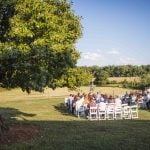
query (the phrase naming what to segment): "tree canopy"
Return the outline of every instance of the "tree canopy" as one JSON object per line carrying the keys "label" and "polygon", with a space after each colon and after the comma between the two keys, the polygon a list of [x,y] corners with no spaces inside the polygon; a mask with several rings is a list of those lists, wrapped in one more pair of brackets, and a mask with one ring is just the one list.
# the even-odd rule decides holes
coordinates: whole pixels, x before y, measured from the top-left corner
{"label": "tree canopy", "polygon": [[72,68],[68,69],[67,73],[62,76],[60,80],[58,80],[58,85],[67,86],[71,89],[77,89],[75,88],[79,87],[86,85],[89,85],[91,81],[93,78],[93,76],[91,72],[87,70],[82,68],[76,67],[77,68]]}
{"label": "tree canopy", "polygon": [[95,77],[94,84],[99,85],[105,85],[107,83],[109,75],[107,71],[103,70],[99,70],[99,71],[95,73]]}
{"label": "tree canopy", "polygon": [[[133,80],[135,81],[129,81],[125,80],[121,83],[121,81],[119,84],[122,84],[123,87],[127,87],[139,89],[143,89],[150,86],[150,65],[142,65],[140,66],[132,65],[112,66],[114,65],[110,66],[106,66],[102,67],[96,66],[86,67],[88,66],[84,66],[81,68],[89,71],[93,74],[95,81],[94,79],[94,84],[99,86],[100,85],[104,85],[108,83],[109,84],[110,82],[106,79],[109,77],[139,77],[140,79],[139,81]],[[110,84],[116,84],[115,80]]]}
{"label": "tree canopy", "polygon": [[[32,90],[41,91],[47,86],[53,89],[59,86],[58,82],[62,75],[68,72],[68,69],[75,67],[77,60],[80,56],[79,52],[75,49],[75,44],[77,40],[82,34],[82,28],[80,22],[80,17],[75,15],[71,8],[71,4],[64,0],[8,0],[4,1],[0,1],[0,82],[1,86],[9,88],[16,87],[20,87],[28,92]],[[68,86],[66,82],[65,86]]]}

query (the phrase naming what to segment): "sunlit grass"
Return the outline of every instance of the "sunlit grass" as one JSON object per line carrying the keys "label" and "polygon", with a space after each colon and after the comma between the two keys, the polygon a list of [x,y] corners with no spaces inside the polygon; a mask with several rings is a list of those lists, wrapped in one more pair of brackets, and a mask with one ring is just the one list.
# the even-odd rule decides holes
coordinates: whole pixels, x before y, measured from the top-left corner
{"label": "sunlit grass", "polygon": [[122,82],[125,80],[129,82],[135,82],[133,81],[139,82],[141,80],[140,77],[109,77],[108,80],[111,81],[116,81],[117,83]]}
{"label": "sunlit grass", "polygon": [[[89,86],[85,87],[81,87],[76,91],[70,91],[69,89],[65,88],[58,88],[55,90],[54,90],[47,88],[45,89],[44,93],[41,93],[32,91],[31,94],[28,95],[26,92],[22,92],[21,89],[16,88],[18,89],[6,90],[1,88],[0,91],[0,102],[2,103],[8,101],[19,101],[34,100],[54,98],[63,98],[67,96],[71,93],[76,94],[78,92],[84,93],[82,92],[88,93],[90,88]],[[103,93],[101,94],[116,95],[122,95],[133,90],[129,89],[116,87],[95,87],[94,90],[95,94],[97,92]]]}
{"label": "sunlit grass", "polygon": [[17,89],[12,91],[4,91],[0,93],[0,113],[6,118],[6,122],[10,125],[15,122],[15,123],[19,123],[31,125],[36,125],[40,127],[41,131],[39,136],[30,141],[25,141],[8,146],[6,145],[0,146],[0,149],[17,150],[61,150],[98,150],[102,149],[111,150],[142,150],[150,150],[149,138],[150,140],[150,134],[148,134],[150,130],[150,112],[147,110],[139,110],[139,120],[130,120],[98,121],[89,121],[83,118],[78,118],[68,112],[68,110],[63,106],[64,101],[65,93],[58,98],[59,95],[54,95],[53,97],[42,94],[38,94],[34,93],[30,95],[23,93]]}

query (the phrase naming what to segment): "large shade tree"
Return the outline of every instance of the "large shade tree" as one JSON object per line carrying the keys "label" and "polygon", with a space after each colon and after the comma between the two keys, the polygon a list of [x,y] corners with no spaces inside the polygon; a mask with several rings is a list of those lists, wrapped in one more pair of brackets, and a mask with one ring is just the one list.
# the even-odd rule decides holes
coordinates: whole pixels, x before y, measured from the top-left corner
{"label": "large shade tree", "polygon": [[[51,88],[55,88],[59,86],[58,82],[62,75],[64,76],[68,71],[69,69],[74,67],[79,57],[79,52],[75,49],[75,44],[77,40],[82,34],[80,21],[80,17],[75,15],[71,8],[71,4],[64,0],[4,0],[6,1],[0,0],[0,82],[1,86],[9,88],[16,87],[21,87],[25,91],[30,92],[31,90],[42,91],[47,86]],[[66,83],[62,85],[68,86],[69,82]]]}

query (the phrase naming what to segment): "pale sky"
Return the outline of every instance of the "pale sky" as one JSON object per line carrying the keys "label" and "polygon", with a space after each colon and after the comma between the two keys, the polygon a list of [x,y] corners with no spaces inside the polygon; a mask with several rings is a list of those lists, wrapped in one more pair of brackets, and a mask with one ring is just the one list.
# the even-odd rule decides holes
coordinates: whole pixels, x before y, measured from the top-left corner
{"label": "pale sky", "polygon": [[76,15],[82,16],[81,23],[83,27],[83,35],[78,41],[76,45],[77,49],[81,52],[81,58],[76,65],[80,66],[85,66],[83,65],[89,66],[96,65],[100,66],[113,65],[122,65],[126,64],[139,65],[143,65],[150,64],[150,0],[72,0],[73,3],[72,8],[75,12]]}

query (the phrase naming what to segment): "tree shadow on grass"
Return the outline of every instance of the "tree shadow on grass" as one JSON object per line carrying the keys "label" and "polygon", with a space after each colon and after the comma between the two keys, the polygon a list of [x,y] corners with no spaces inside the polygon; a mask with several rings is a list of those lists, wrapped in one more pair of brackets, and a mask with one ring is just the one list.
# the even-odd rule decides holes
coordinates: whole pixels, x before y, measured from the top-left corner
{"label": "tree shadow on grass", "polygon": [[139,110],[142,110],[150,112],[150,109],[146,108],[139,108]]}
{"label": "tree shadow on grass", "polygon": [[[94,121],[62,121],[58,120],[58,121],[54,120],[48,121],[30,121],[30,126],[35,125],[40,126],[41,131],[39,135],[35,137],[31,140],[24,139],[23,141],[17,141],[17,143],[13,143],[8,146],[2,145],[2,146],[3,150],[11,149],[15,149],[17,150],[21,149],[28,150],[60,150],[58,149],[65,150],[97,150],[101,149],[110,150],[114,150],[118,149],[125,150],[129,149],[130,150],[135,150],[133,149],[139,150],[143,149],[145,150],[149,150],[150,147],[149,142],[150,135],[147,133],[150,129],[150,121],[146,120],[136,120],[114,121],[100,121],[102,122]],[[17,121],[21,124],[23,124],[27,121]],[[24,136],[24,133],[21,135]]]}
{"label": "tree shadow on grass", "polygon": [[[0,115],[2,116],[0,122],[0,145],[10,145],[18,142],[21,141],[21,142],[30,140],[31,139],[37,135],[39,134],[40,128],[32,123],[25,118],[28,117],[33,117],[37,114],[26,113],[22,112],[15,108],[5,107],[0,107]],[[23,121],[18,121],[21,120]],[[1,150],[1,146],[0,149]]]}
{"label": "tree shadow on grass", "polygon": [[[142,150],[140,149],[149,150],[150,146],[149,144],[150,134],[148,134],[150,129],[150,120],[131,120],[99,121],[90,121],[84,120],[71,121],[67,120],[63,121],[59,120],[47,120],[43,121],[38,120],[34,121],[28,120],[27,119],[17,120],[17,116],[30,117],[36,116],[34,114],[26,113],[22,112],[17,109],[8,107],[6,108],[0,107],[0,114],[4,115],[7,120],[11,120],[10,128],[15,130],[8,134],[9,136],[6,143],[0,143],[0,149],[6,150],[10,149],[41,150],[60,150],[58,149],[65,150],[93,150],[91,149],[97,150],[101,149],[112,150],[118,149],[118,145],[121,150],[131,149]],[[62,102],[58,105],[54,105],[54,108],[58,111],[62,113],[62,115],[71,115],[66,108]],[[34,127],[40,127],[40,132],[38,132],[38,128]]]}
{"label": "tree shadow on grass", "polygon": [[0,107],[0,114],[4,117],[6,121],[11,122],[12,122],[16,121],[16,117],[22,119],[20,120],[28,121],[24,118],[27,117],[33,117],[37,114],[26,113],[22,112],[15,108],[5,107]]}
{"label": "tree shadow on grass", "polygon": [[53,105],[53,106],[55,109],[56,110],[62,114],[62,115],[71,116],[76,116],[70,112],[69,111],[67,108],[67,107],[64,106],[64,103],[60,103],[57,105]]}

